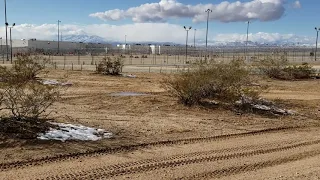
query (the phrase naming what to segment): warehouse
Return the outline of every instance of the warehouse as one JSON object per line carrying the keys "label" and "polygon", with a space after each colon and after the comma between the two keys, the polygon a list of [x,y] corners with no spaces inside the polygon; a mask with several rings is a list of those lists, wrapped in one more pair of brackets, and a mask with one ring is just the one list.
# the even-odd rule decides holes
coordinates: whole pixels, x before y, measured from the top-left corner
{"label": "warehouse", "polygon": [[[24,52],[58,52],[58,46],[59,48],[59,52],[68,53],[74,53],[79,51],[94,52],[106,52],[107,47],[108,48],[112,48],[112,45],[108,44],[92,43],[72,42],[62,41],[58,43],[58,41],[49,41],[33,39],[25,40],[26,39],[23,39],[19,40],[12,40],[12,43],[13,53]],[[8,43],[9,43],[10,46],[10,40]]]}

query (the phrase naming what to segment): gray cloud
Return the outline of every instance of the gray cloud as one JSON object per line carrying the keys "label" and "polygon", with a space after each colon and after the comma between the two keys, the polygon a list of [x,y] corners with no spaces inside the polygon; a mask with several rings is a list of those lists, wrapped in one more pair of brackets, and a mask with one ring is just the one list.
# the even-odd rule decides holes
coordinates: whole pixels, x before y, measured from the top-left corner
{"label": "gray cloud", "polygon": [[210,15],[210,21],[233,22],[238,22],[251,20],[268,21],[278,20],[282,17],[285,11],[285,7],[284,7],[286,0],[254,0],[247,2],[242,2],[238,1],[234,2],[229,2],[225,1],[218,4],[203,4],[191,5],[183,4],[175,0],[160,0],[160,3],[149,3],[123,10],[116,9],[103,12],[92,13],[89,16],[98,18],[104,20],[111,20],[116,21],[124,19],[132,19],[133,22],[165,22],[171,18],[192,18],[194,22],[201,22],[206,21],[207,15],[205,12],[206,9],[212,9],[213,12]]}
{"label": "gray cloud", "polygon": [[298,9],[300,9],[302,7],[300,1],[295,1],[293,4],[293,8]]}

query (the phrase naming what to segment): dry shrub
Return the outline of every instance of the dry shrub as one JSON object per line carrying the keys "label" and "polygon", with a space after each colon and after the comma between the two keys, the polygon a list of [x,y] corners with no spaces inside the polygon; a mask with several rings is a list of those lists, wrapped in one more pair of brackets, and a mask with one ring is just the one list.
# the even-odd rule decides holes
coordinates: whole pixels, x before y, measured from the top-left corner
{"label": "dry shrub", "polygon": [[237,100],[244,95],[252,97],[257,97],[261,91],[261,87],[257,87],[251,86],[253,80],[250,75],[250,70],[242,61],[236,60],[228,64],[220,63],[203,64],[199,64],[194,66],[191,71],[187,72],[183,72],[173,78],[169,78],[164,81],[166,86],[174,96],[178,97],[183,104],[191,106],[191,105],[198,104],[204,99],[212,99],[228,103],[233,103]]}
{"label": "dry shrub", "polygon": [[45,67],[45,66],[49,61],[46,59],[39,56],[32,57],[30,56],[23,55],[19,55],[13,65],[11,69],[9,69],[5,67],[0,67],[0,81],[3,82],[7,82],[9,83],[13,81],[17,84],[21,83],[25,83],[25,82],[37,80],[37,76],[44,71]]}
{"label": "dry shrub", "polygon": [[102,74],[111,75],[120,75],[121,71],[122,73],[123,64],[123,60],[119,57],[112,59],[109,57],[107,58],[103,58],[103,60],[99,62],[98,66],[97,67],[97,72]]}
{"label": "dry shrub", "polygon": [[271,78],[283,80],[306,79],[312,77],[312,75],[316,72],[308,63],[304,63],[301,65],[290,65],[289,66],[288,61],[285,57],[286,56],[281,56],[280,58],[276,58],[268,57],[266,59],[256,62],[256,65],[261,72],[270,78]]}
{"label": "dry shrub", "polygon": [[316,72],[316,71],[312,66],[307,63],[303,63],[302,65],[295,65],[289,66],[284,68],[284,71],[289,74],[289,78],[290,77],[293,79],[308,79],[312,77]]}
{"label": "dry shrub", "polygon": [[18,85],[13,85],[11,84],[6,87],[1,94],[2,94],[2,101],[3,109],[7,109],[9,113],[10,111],[10,116],[16,120],[28,120],[26,121],[32,120],[37,121],[40,117],[45,118],[51,113],[46,113],[47,109],[51,106],[58,100],[59,96],[59,90],[53,86],[46,86],[39,83],[31,82],[27,82],[29,83],[25,83]]}
{"label": "dry shrub", "polygon": [[45,117],[48,115],[46,111],[54,102],[58,100],[59,96],[59,91],[58,87],[44,85],[37,81],[38,77],[37,76],[44,70],[45,66],[45,59],[38,57],[20,56],[17,60],[11,69],[5,68],[0,68],[0,80],[1,78],[0,87],[0,110],[4,110],[4,113],[0,113],[2,114],[6,113],[6,118],[11,118],[17,120],[32,120],[36,121],[39,120],[40,116]]}

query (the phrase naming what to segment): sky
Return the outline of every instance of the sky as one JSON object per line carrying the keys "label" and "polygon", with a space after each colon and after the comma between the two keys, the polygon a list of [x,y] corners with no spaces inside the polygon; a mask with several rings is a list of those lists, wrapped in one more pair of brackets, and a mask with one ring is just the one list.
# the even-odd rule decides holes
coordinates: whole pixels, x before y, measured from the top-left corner
{"label": "sky", "polygon": [[[186,34],[183,26],[192,27],[191,31],[189,31],[189,40],[193,39],[195,34],[197,43],[205,42],[206,34],[206,29],[208,13],[204,11],[211,8],[212,12],[209,13],[209,25],[208,42],[220,41],[225,42],[242,41],[246,41],[247,26],[247,22],[250,21],[249,32],[249,40],[256,42],[275,42],[286,41],[294,43],[315,43],[316,35],[315,26],[320,27],[318,15],[319,0],[238,0],[240,1],[228,0],[224,1],[216,0],[113,0],[7,0],[7,16],[9,24],[16,23],[16,26],[12,30],[13,39],[27,39],[32,38],[50,40],[56,39],[57,33],[57,20],[61,21],[60,29],[64,36],[69,35],[94,35],[99,36],[109,41],[124,41],[126,34],[127,42],[139,41],[140,42],[147,41],[170,42],[181,43],[185,42]],[[4,12],[4,1],[0,3],[1,24],[5,23]],[[0,37],[5,37],[5,28],[3,24],[0,28]]]}

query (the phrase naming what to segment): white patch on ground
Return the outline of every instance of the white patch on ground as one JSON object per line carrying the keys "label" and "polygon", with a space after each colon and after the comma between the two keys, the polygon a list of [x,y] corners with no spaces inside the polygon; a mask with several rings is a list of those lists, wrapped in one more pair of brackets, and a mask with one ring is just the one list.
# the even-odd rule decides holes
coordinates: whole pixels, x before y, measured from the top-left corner
{"label": "white patch on ground", "polygon": [[134,78],[138,77],[137,76],[132,74],[122,74],[123,77]]}
{"label": "white patch on ground", "polygon": [[283,109],[278,107],[272,102],[268,101],[264,99],[259,99],[255,101],[251,98],[250,97],[242,96],[240,100],[235,103],[238,105],[249,105],[251,108],[259,110],[268,111],[272,113],[284,115],[293,115],[297,113],[291,110]]}
{"label": "white patch on ground", "polygon": [[148,94],[143,93],[129,92],[121,92],[117,93],[111,93],[110,96],[125,96],[123,97],[130,96],[147,96]]}
{"label": "white patch on ground", "polygon": [[70,82],[68,82],[62,83],[56,80],[45,80],[41,81],[43,83],[41,84],[48,85],[56,85],[67,86],[71,86],[74,85]]}
{"label": "white patch on ground", "polygon": [[82,125],[78,125],[59,123],[50,123],[59,127],[56,129],[50,128],[49,132],[44,133],[40,133],[37,138],[41,140],[55,140],[64,141],[71,140],[90,141],[95,141],[99,140],[103,138],[110,138],[112,137],[112,133],[105,132],[107,131],[103,129],[99,129],[88,127]]}

